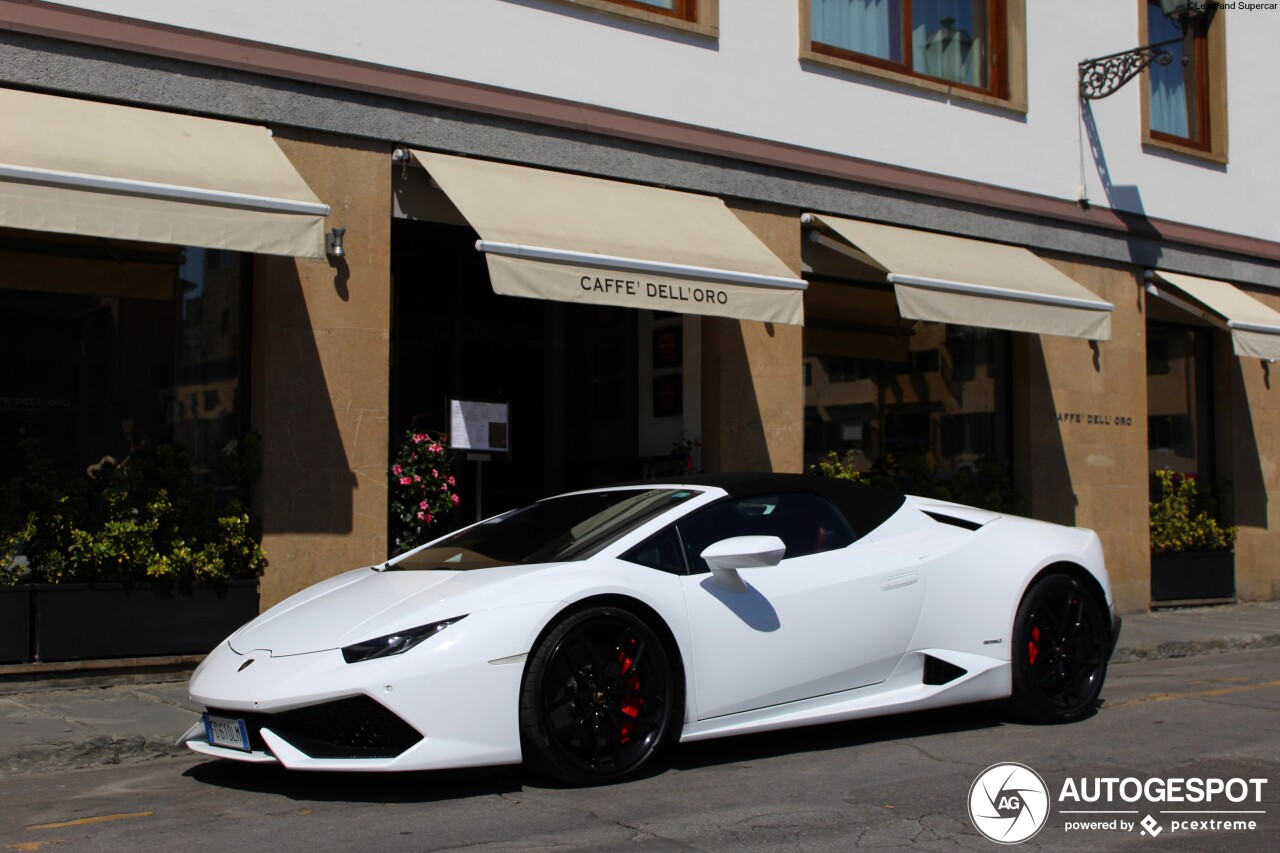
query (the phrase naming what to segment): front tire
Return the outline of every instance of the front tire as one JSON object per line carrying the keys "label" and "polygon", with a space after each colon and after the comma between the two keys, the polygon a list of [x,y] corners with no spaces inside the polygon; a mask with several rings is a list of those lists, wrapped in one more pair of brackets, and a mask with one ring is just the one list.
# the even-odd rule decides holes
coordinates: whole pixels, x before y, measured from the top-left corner
{"label": "front tire", "polygon": [[1019,715],[1036,722],[1049,723],[1073,722],[1089,715],[1095,710],[1106,672],[1108,654],[1105,617],[1102,604],[1082,582],[1065,574],[1053,574],[1040,579],[1029,588],[1018,609],[1013,626],[1012,672],[1013,690],[1011,705]]}
{"label": "front tire", "polygon": [[668,738],[674,713],[674,674],[662,642],[641,618],[619,607],[597,607],[568,615],[552,626],[529,659],[521,691],[520,724],[524,762],[536,773],[559,782],[582,785],[620,781],[641,772]]}

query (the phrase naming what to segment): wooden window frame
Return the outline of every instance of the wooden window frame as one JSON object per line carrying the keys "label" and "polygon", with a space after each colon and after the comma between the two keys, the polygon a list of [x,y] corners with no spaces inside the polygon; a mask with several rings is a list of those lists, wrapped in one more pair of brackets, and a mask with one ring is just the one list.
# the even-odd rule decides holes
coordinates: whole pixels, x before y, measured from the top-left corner
{"label": "wooden window frame", "polygon": [[696,0],[673,0],[671,9],[666,9],[653,3],[648,3],[643,0],[608,0],[614,4],[647,11],[663,16],[691,22],[696,21]]}
{"label": "wooden window frame", "polygon": [[911,28],[905,24],[911,13],[911,0],[901,0],[904,23],[902,30],[904,62],[895,62],[814,41],[812,37],[812,0],[799,0],[800,22],[800,57],[802,61],[836,67],[862,74],[944,94],[958,99],[977,102],[1025,113],[1027,109],[1026,0],[988,0],[987,51],[988,87],[982,88],[920,73],[911,68]]}
{"label": "wooden window frame", "polygon": [[[1194,38],[1195,61],[1197,69],[1195,88],[1196,115],[1188,119],[1197,123],[1198,139],[1181,137],[1155,130],[1151,126],[1150,83],[1149,71],[1143,73],[1140,97],[1142,143],[1144,147],[1161,151],[1169,151],[1220,164],[1228,163],[1227,138],[1226,36],[1226,15],[1220,13],[1199,24],[1200,30]],[[1155,0],[1139,0],[1139,44],[1149,44],[1148,5]]]}
{"label": "wooden window frame", "polygon": [[643,22],[711,38],[718,38],[718,15],[719,0],[674,0],[673,9],[668,10],[637,0],[557,0],[557,2],[592,10],[615,16]]}

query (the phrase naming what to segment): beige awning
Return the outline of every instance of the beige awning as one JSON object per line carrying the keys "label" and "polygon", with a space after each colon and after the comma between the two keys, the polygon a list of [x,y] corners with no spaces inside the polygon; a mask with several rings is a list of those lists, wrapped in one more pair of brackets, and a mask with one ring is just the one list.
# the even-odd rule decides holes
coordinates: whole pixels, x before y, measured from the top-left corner
{"label": "beige awning", "polygon": [[540,169],[417,151],[411,152],[481,237],[476,248],[485,253],[494,292],[507,295],[802,325],[804,281],[798,278],[718,198]]}
{"label": "beige awning", "polygon": [[879,271],[894,285],[901,315],[910,319],[1102,340],[1110,339],[1112,306],[1026,248],[824,215],[805,214],[802,221],[834,233],[835,239],[813,229],[810,237]]}
{"label": "beige awning", "polygon": [[[1235,354],[1242,356],[1276,360],[1280,358],[1280,313],[1228,282],[1157,270],[1149,274],[1148,292],[1172,303],[1230,331]],[[1161,290],[1156,283],[1166,286],[1169,290]]]}
{"label": "beige awning", "polygon": [[301,257],[324,258],[323,221],[330,209],[315,196],[263,127],[0,88],[0,227]]}

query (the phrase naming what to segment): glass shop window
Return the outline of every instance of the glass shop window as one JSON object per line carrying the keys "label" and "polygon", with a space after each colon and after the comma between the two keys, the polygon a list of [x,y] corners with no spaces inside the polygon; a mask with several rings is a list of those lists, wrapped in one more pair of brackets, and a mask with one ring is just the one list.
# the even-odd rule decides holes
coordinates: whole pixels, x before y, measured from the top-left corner
{"label": "glass shop window", "polygon": [[228,483],[225,448],[247,428],[247,267],[240,253],[88,239],[0,229],[0,250],[7,271],[0,285],[0,331],[7,346],[0,368],[0,483],[22,472],[22,444],[35,438],[41,454],[52,461],[60,478],[73,478],[102,463],[120,464],[133,453],[164,444],[181,444],[192,457],[198,484],[218,488]]}
{"label": "glass shop window", "polygon": [[1201,478],[1206,482],[1212,482],[1212,442],[1210,340],[1211,330],[1168,323],[1148,321],[1147,330],[1148,446],[1150,470],[1171,469],[1181,474]]}
{"label": "glass shop window", "polygon": [[[882,329],[857,321],[846,330],[806,329],[804,360],[811,380],[805,388],[805,465],[814,465],[833,451],[842,456],[853,452],[858,470],[896,476],[904,466],[923,467],[943,475],[974,467],[989,457],[1007,462],[1011,456],[1011,333],[997,330],[902,320],[892,308],[885,308]],[[880,295],[868,289],[865,302],[858,296],[865,288],[849,288],[849,306],[868,306],[862,315],[870,315]],[[835,349],[846,350],[842,355],[828,354]]]}

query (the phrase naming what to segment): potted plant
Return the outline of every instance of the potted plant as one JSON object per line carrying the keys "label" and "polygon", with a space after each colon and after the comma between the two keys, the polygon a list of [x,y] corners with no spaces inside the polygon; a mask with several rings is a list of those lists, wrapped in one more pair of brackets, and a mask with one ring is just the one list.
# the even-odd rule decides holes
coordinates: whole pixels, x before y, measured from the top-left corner
{"label": "potted plant", "polygon": [[[26,472],[0,489],[0,548],[1,606],[16,613],[22,605],[7,606],[3,601],[26,598],[29,623],[19,630],[0,632],[0,647],[7,662],[30,660],[47,661],[204,653],[258,612],[257,578],[267,563],[240,499],[241,490],[230,496],[197,487],[189,459],[180,447],[141,447],[121,464],[108,457],[89,469],[87,477],[60,482],[36,449],[28,446]],[[228,465],[234,479],[248,476],[252,468],[241,458],[253,448],[229,447]]]}
{"label": "potted plant", "polygon": [[397,553],[403,553],[434,538],[431,529],[449,514],[460,502],[456,481],[450,472],[450,456],[446,435],[411,429],[404,434],[390,470],[389,501],[392,540]]}
{"label": "potted plant", "polygon": [[26,575],[26,560],[18,558],[18,551],[25,537],[30,534],[29,525],[25,524],[19,528],[0,535],[0,664],[28,662],[30,655],[30,621],[31,599],[29,586],[17,584]]}
{"label": "potted plant", "polygon": [[1220,504],[1212,490],[1200,490],[1195,478],[1179,475],[1170,469],[1153,471],[1153,499],[1150,504],[1150,526],[1152,555],[1151,578],[1151,597],[1153,602],[1165,603],[1177,601],[1233,600],[1235,596],[1234,573],[1234,546],[1239,528],[1225,525],[1220,518]]}

